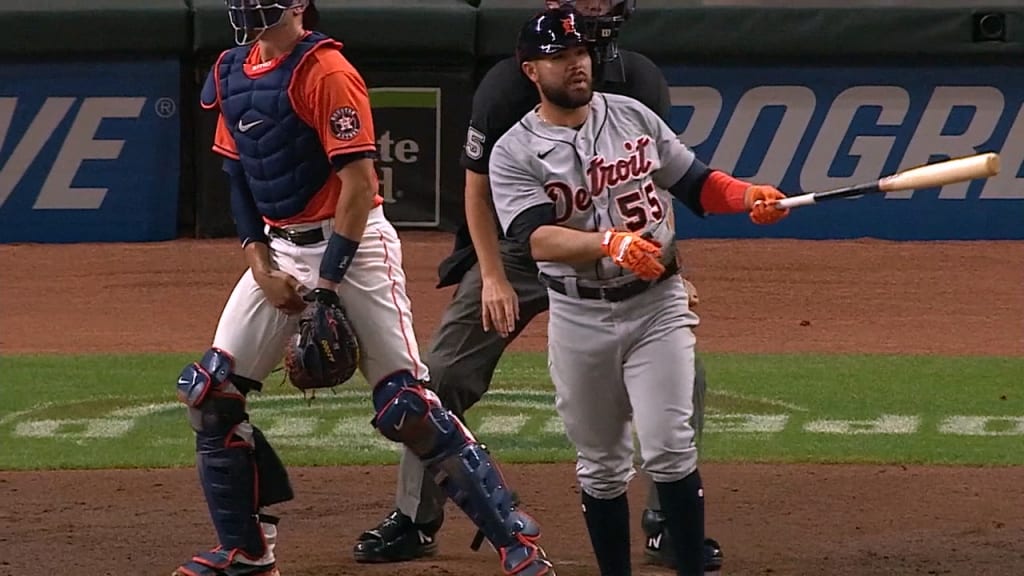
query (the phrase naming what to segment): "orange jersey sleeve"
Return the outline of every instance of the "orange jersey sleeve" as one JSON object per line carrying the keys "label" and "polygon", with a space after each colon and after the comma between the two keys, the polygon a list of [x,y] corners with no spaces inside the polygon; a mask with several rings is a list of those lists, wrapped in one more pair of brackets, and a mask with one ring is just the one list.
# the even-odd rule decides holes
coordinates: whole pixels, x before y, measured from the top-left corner
{"label": "orange jersey sleeve", "polygon": [[235,160],[239,160],[239,154],[237,150],[236,144],[228,128],[225,120],[223,114],[219,114],[212,150],[219,154]]}
{"label": "orange jersey sleeve", "polygon": [[[376,140],[367,87],[360,74],[336,48],[329,47],[310,51],[295,72],[289,90],[290,99],[296,115],[316,130],[328,158],[361,152],[376,153]],[[331,177],[325,182],[324,186],[310,201],[301,213],[280,221],[267,221],[273,225],[284,225],[305,222],[313,222],[333,217],[343,184],[339,177]],[[383,199],[377,194],[374,200],[375,206],[382,205]]]}
{"label": "orange jersey sleeve", "polygon": [[354,67],[338,50],[321,49],[310,55],[309,61],[296,72],[299,76],[295,81],[295,87],[298,93],[293,101],[297,113],[318,131],[327,157],[360,152],[371,152],[376,150],[376,140],[371,109],[367,87],[362,77]]}

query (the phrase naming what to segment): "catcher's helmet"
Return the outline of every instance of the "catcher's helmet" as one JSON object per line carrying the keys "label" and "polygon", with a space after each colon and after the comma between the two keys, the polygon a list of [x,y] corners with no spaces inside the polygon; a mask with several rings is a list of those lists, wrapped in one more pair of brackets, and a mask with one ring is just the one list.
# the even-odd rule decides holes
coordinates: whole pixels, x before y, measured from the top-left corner
{"label": "catcher's helmet", "polygon": [[235,42],[239,45],[246,45],[255,42],[264,31],[280,24],[286,10],[304,5],[303,24],[305,28],[314,28],[318,21],[318,13],[314,4],[314,0],[225,0],[228,7],[229,19],[235,34]]}
{"label": "catcher's helmet", "polygon": [[587,45],[587,41],[577,29],[576,24],[578,16],[571,7],[564,6],[554,9],[549,9],[536,15],[525,23],[520,31],[517,43],[516,53],[519,63],[554,54],[573,47]]}
{"label": "catcher's helmet", "polygon": [[558,6],[575,8],[577,12],[577,21],[580,33],[592,44],[595,58],[598,62],[615,60],[618,56],[617,41],[621,27],[632,15],[636,9],[636,0],[546,0],[546,5],[550,8]]}

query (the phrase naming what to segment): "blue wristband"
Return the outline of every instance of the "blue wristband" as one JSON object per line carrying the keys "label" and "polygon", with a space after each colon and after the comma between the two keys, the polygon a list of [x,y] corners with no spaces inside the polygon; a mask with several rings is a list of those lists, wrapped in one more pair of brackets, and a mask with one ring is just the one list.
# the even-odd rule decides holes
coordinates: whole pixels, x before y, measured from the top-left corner
{"label": "blue wristband", "polygon": [[351,263],[360,243],[333,232],[330,238],[325,252],[322,258],[319,271],[320,277],[335,283],[340,283]]}

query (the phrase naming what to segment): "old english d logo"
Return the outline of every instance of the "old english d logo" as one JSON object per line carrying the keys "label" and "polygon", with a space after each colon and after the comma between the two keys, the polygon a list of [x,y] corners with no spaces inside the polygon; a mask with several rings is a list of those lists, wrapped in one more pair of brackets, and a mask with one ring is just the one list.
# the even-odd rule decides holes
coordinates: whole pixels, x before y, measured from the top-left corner
{"label": "old english d logo", "polygon": [[574,23],[574,18],[571,16],[561,19],[562,24],[564,33],[568,35],[576,34]]}

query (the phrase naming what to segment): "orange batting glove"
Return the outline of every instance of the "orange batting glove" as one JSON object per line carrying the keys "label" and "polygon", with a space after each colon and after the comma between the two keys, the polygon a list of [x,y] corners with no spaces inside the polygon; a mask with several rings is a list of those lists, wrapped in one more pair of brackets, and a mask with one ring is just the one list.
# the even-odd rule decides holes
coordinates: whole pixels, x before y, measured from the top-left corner
{"label": "orange batting glove", "polygon": [[610,229],[605,232],[601,247],[604,253],[620,266],[628,269],[644,280],[656,280],[666,270],[661,262],[661,250],[658,243],[648,240],[632,232],[626,232]]}
{"label": "orange batting glove", "polygon": [[781,220],[789,214],[789,208],[780,210],[773,206],[777,202],[787,196],[773,186],[761,185],[752,185],[747,190],[745,196],[745,204],[750,213],[750,219],[757,224],[774,224]]}

